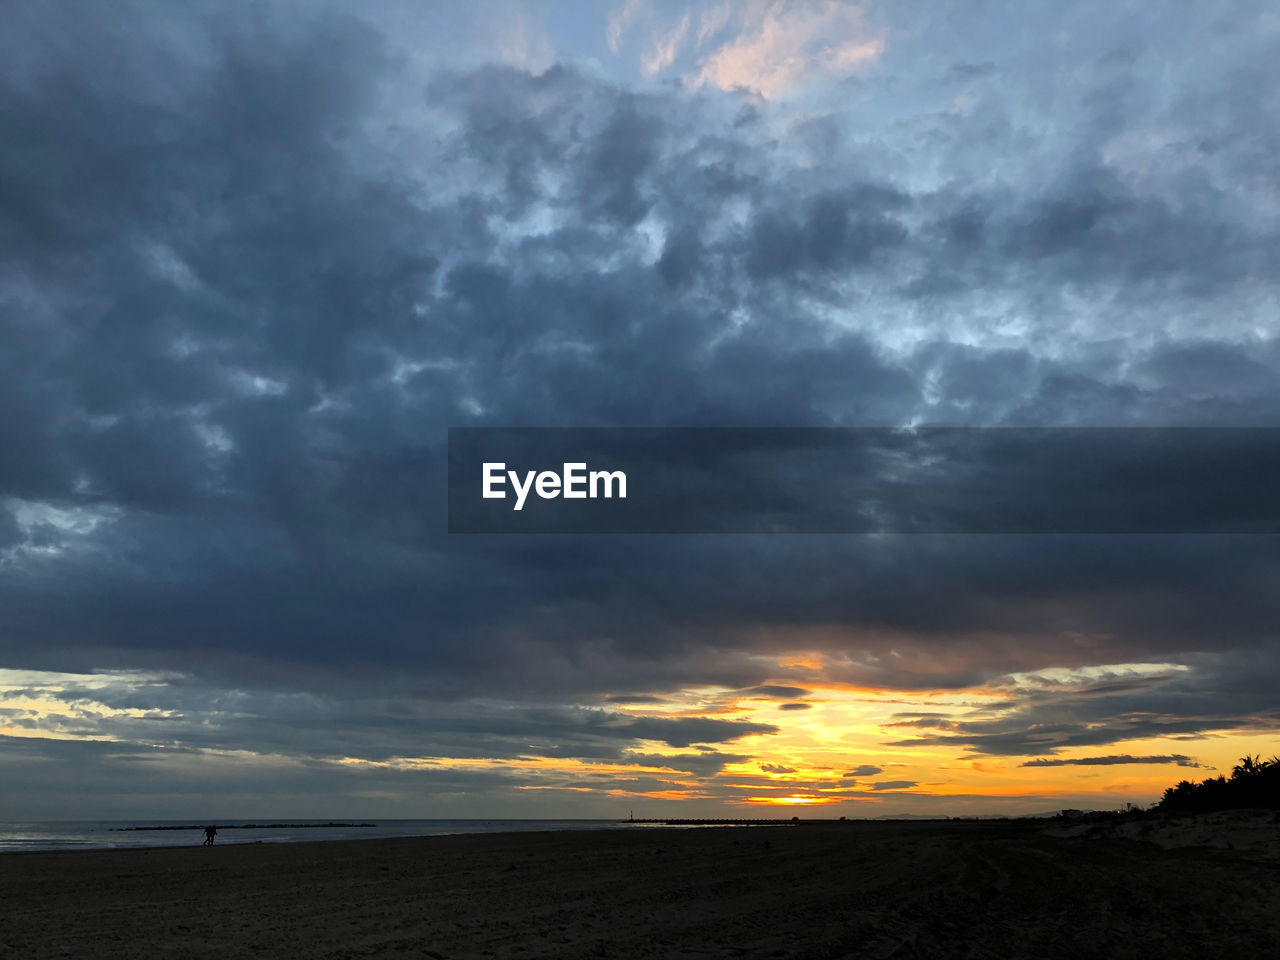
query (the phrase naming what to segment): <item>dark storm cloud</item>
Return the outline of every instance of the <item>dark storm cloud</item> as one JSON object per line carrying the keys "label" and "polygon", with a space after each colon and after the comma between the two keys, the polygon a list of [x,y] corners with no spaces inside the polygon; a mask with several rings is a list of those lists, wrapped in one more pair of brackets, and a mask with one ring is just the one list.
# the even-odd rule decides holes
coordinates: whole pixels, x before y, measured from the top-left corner
{"label": "dark storm cloud", "polygon": [[746,264],[749,275],[759,278],[785,276],[793,279],[812,271],[845,270],[868,265],[879,250],[887,251],[903,242],[908,234],[907,228],[892,216],[894,211],[907,205],[908,198],[883,185],[865,184],[843,192],[818,194],[808,201],[808,208],[800,220],[781,210],[763,210],[754,220]]}
{"label": "dark storm cloud", "polygon": [[[738,98],[674,91],[632,92],[562,65],[538,74],[500,66],[416,74],[377,27],[346,14],[258,16],[80,5],[23,7],[0,39],[0,213],[0,629],[6,666],[42,669],[146,668],[181,672],[186,683],[134,689],[116,704],[143,712],[172,708],[173,743],[330,756],[585,757],[620,759],[641,739],[683,748],[772,732],[770,725],[575,710],[560,703],[642,704],[684,686],[719,685],[784,700],[805,690],[769,658],[797,648],[831,654],[830,679],[902,689],[958,689],[1023,669],[1179,658],[1198,671],[1177,698],[1140,690],[1028,700],[999,720],[961,721],[925,741],[1010,754],[1273,722],[1265,684],[1274,679],[1277,549],[1268,538],[1048,539],[459,539],[442,535],[444,429],[450,425],[808,425],[908,423],[1275,424],[1280,413],[1280,348],[1270,312],[1280,252],[1263,200],[1275,188],[1276,116],[1246,22],[1227,53],[1147,89],[1142,65],[1109,56],[1044,70],[1062,80],[1050,112],[999,63],[978,71],[947,61],[942,106],[862,140],[834,114],[804,124],[764,103],[742,124]],[[250,698],[245,717],[211,698],[221,689]],[[1037,130],[1053,163],[1022,148]],[[919,143],[929,143],[929,170],[914,168]],[[189,706],[225,718],[206,729]]]}
{"label": "dark storm cloud", "polygon": [[938,214],[931,228],[958,255],[934,265],[937,273],[927,271],[913,281],[910,291],[919,294],[939,292],[954,284],[970,285],[980,278],[1005,284],[1029,263],[1052,271],[1058,283],[1122,283],[1127,298],[1158,285],[1174,284],[1182,294],[1207,297],[1276,265],[1280,247],[1273,236],[1243,228],[1236,218],[1226,215],[1210,189],[1202,186],[1174,201],[1141,196],[1112,169],[1083,161],[1068,170],[1035,197],[1014,199],[995,194],[937,198]]}

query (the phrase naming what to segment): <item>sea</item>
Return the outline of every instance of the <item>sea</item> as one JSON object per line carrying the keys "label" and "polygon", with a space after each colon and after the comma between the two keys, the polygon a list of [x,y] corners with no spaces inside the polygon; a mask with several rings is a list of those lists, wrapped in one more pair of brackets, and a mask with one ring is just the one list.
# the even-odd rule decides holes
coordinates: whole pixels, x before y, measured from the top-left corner
{"label": "sea", "polygon": [[[336,821],[299,819],[277,820],[261,819],[216,821],[216,845],[410,837],[509,832],[617,829],[643,829],[654,825],[595,819],[540,820],[536,819],[393,819]],[[196,845],[203,843],[205,824],[188,820],[100,821],[0,821],[0,853],[39,850],[78,850],[144,848]]]}

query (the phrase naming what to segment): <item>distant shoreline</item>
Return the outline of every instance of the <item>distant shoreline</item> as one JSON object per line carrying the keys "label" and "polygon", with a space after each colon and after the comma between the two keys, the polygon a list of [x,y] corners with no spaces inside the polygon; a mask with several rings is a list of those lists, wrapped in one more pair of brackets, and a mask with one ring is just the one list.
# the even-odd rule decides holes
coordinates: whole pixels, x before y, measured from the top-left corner
{"label": "distant shoreline", "polygon": [[[614,819],[575,820],[466,818],[344,820],[244,819],[226,821],[212,818],[201,820],[188,820],[0,821],[0,857],[37,851],[62,852],[84,852],[99,850],[155,849],[160,847],[193,845],[203,840],[206,827],[211,824],[217,829],[216,845],[275,844],[318,842],[367,841],[381,839],[503,832],[541,832],[556,830],[632,829]],[[633,829],[656,829],[638,825]]]}
{"label": "distant shoreline", "polygon": [[[327,823],[318,823],[222,824],[214,824],[218,830],[246,829],[300,829],[323,828],[372,828],[378,825],[374,823],[325,822]],[[194,830],[204,830],[207,825],[157,825],[151,826],[116,827],[108,828],[108,832],[156,831],[177,830],[181,831]]]}

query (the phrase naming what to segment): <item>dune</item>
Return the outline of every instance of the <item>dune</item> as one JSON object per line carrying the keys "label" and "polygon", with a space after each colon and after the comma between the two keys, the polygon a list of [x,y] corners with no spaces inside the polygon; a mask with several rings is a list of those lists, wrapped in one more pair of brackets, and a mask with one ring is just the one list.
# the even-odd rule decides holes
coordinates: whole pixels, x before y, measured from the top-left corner
{"label": "dune", "polygon": [[1203,814],[1163,816],[1152,812],[1137,818],[1126,818],[1052,827],[1048,829],[1049,835],[1105,841],[1123,839],[1152,843],[1166,849],[1205,847],[1234,851],[1242,857],[1269,860],[1280,860],[1280,812],[1272,810],[1230,810]]}

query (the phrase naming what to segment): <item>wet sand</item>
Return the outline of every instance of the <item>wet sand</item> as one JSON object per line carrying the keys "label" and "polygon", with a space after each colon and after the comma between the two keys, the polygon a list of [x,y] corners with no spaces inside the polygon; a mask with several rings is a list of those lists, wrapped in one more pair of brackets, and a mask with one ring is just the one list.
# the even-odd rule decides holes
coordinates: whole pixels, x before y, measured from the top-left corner
{"label": "wet sand", "polygon": [[28,854],[0,855],[0,955],[18,960],[49,958],[391,958],[549,957],[690,958],[733,957],[1175,957],[1270,954],[1280,935],[1280,873],[1276,859],[1241,850],[1161,846],[1135,839],[1050,836],[1042,823],[853,823],[836,825],[518,834]]}

